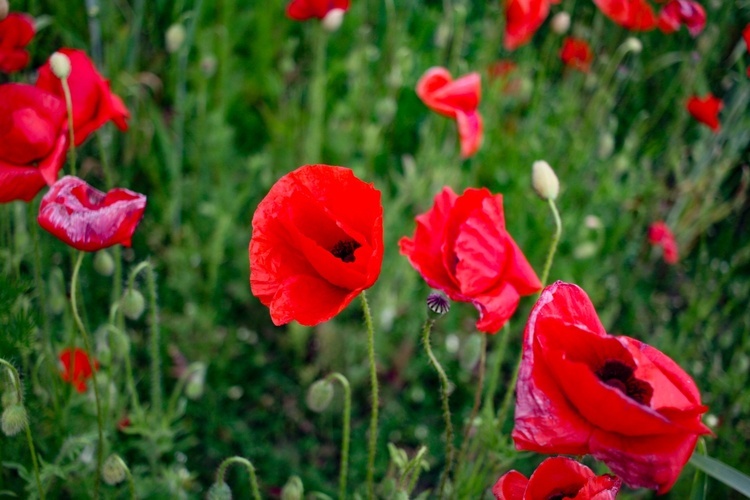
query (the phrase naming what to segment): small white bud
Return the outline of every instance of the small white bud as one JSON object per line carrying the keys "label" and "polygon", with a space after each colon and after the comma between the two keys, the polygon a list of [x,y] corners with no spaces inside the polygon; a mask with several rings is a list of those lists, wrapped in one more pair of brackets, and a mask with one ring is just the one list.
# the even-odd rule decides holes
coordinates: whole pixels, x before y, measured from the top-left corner
{"label": "small white bud", "polygon": [[6,18],[9,12],[9,5],[7,0],[0,0],[0,20],[2,20]]}
{"label": "small white bud", "polygon": [[641,41],[634,37],[628,37],[623,44],[623,47],[625,51],[633,52],[635,54],[639,54],[642,50],[643,46]]}
{"label": "small white bud", "polygon": [[532,167],[532,186],[536,192],[542,199],[546,200],[550,199],[555,200],[559,193],[559,180],[551,167],[545,160],[535,161]]}
{"label": "small white bud", "polygon": [[313,383],[308,390],[306,400],[307,406],[314,412],[319,413],[325,410],[333,399],[334,391],[333,384],[324,378]]}
{"label": "small white bud", "polygon": [[102,465],[101,475],[104,482],[110,485],[115,485],[120,483],[126,479],[127,473],[127,467],[123,460],[118,455],[114,454],[108,457]]}
{"label": "small white bud", "polygon": [[4,434],[9,437],[14,436],[26,427],[28,420],[27,413],[24,406],[17,404],[9,406],[4,410],[0,419],[0,426]]}
{"label": "small white bud", "polygon": [[172,24],[167,30],[165,34],[166,49],[170,53],[174,53],[179,50],[185,41],[187,35],[185,27],[181,24]]}
{"label": "small white bud", "polygon": [[570,28],[571,20],[570,16],[567,12],[563,11],[553,16],[551,20],[551,28],[553,32],[559,35],[565,34]]}
{"label": "small white bud", "polygon": [[68,56],[64,54],[59,52],[54,52],[51,56],[49,60],[50,66],[53,73],[60,79],[67,79],[71,72],[71,64],[70,60]]}
{"label": "small white bud", "polygon": [[336,8],[330,10],[322,20],[322,25],[325,30],[329,32],[334,32],[338,30],[342,23],[344,18],[345,10]]}
{"label": "small white bud", "polygon": [[115,263],[113,258],[111,254],[106,250],[100,250],[95,254],[94,261],[94,268],[97,273],[103,276],[111,276],[114,271]]}

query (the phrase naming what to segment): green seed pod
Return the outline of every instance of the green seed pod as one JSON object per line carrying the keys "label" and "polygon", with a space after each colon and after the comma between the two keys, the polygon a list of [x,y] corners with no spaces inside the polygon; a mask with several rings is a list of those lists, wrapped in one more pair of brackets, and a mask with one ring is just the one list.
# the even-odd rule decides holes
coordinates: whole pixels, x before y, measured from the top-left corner
{"label": "green seed pod", "polygon": [[103,481],[109,485],[115,485],[120,483],[126,479],[128,467],[118,455],[114,454],[108,457],[103,464],[102,467],[101,473]]}
{"label": "green seed pod", "polygon": [[219,483],[214,483],[210,488],[207,495],[207,500],[232,500],[232,493],[230,487],[224,482]]}
{"label": "green seed pod", "polygon": [[106,250],[102,250],[95,253],[93,265],[96,272],[103,276],[112,276],[114,271],[115,263],[113,258],[110,253]]}
{"label": "green seed pod", "polygon": [[26,427],[28,420],[27,413],[24,406],[17,404],[13,404],[4,410],[0,419],[0,426],[4,434],[8,436],[14,436],[24,429]]}
{"label": "green seed pod", "polygon": [[121,309],[123,313],[128,319],[137,320],[142,314],[145,309],[145,300],[142,294],[138,290],[132,289],[128,289],[123,296],[121,300]]}
{"label": "green seed pod", "polygon": [[306,398],[307,406],[314,412],[319,413],[325,410],[332,400],[334,393],[333,384],[324,378],[313,383],[308,390]]}

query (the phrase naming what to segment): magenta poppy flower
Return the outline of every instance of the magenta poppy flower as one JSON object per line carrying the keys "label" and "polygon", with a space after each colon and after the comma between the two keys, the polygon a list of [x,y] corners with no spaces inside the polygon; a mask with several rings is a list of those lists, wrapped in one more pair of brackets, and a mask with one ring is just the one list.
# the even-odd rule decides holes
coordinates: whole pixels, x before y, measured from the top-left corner
{"label": "magenta poppy flower", "polygon": [[26,14],[18,13],[9,13],[5,19],[0,20],[0,72],[9,73],[19,71],[27,66],[30,58],[29,54],[25,49],[32,39],[35,33],[34,19]]}
{"label": "magenta poppy flower", "polygon": [[706,13],[703,7],[697,2],[690,0],[671,0],[662,10],[658,19],[658,28],[665,33],[672,33],[678,30],[683,23],[686,26],[691,36],[696,37],[702,32],[706,24]]}
{"label": "magenta poppy flower", "polygon": [[350,0],[292,0],[287,6],[286,11],[286,15],[293,20],[302,21],[314,18],[322,20],[333,10],[336,9],[343,11],[347,11],[350,6]]}
{"label": "magenta poppy flower", "polygon": [[37,219],[42,228],[49,232],[68,245],[79,250],[90,252],[96,251],[119,244],[129,247],[134,232],[143,215],[146,204],[146,196],[123,188],[117,188],[104,193],[92,187],[77,177],[67,176],[54,183],[42,199]]}
{"label": "magenta poppy flower", "polygon": [[723,107],[723,102],[721,99],[714,97],[712,93],[708,93],[705,97],[701,98],[697,96],[693,96],[689,98],[686,104],[687,111],[698,121],[706,125],[715,132],[720,131],[720,124],[718,115]]}

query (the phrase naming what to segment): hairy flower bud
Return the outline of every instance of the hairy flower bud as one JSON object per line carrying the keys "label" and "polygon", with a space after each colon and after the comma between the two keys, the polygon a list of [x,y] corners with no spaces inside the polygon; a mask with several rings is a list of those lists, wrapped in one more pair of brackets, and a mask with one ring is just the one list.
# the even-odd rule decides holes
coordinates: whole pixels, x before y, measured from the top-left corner
{"label": "hairy flower bud", "polygon": [[14,436],[26,427],[28,420],[27,413],[25,407],[20,404],[13,404],[4,410],[0,419],[0,427],[2,428],[2,432],[7,436]]}
{"label": "hairy flower bud", "polygon": [[570,15],[566,12],[562,11],[553,16],[550,23],[552,31],[557,34],[561,35],[565,33],[569,30],[571,22]]}
{"label": "hairy flower bud", "polygon": [[638,54],[642,51],[643,46],[641,41],[634,37],[628,37],[623,44],[624,50]]}
{"label": "hairy flower bud", "polygon": [[342,9],[334,8],[329,11],[325,16],[322,21],[322,25],[325,30],[329,32],[334,32],[338,30],[342,23],[345,12],[346,11]]}
{"label": "hairy flower bud", "polygon": [[54,75],[61,79],[66,79],[70,76],[71,70],[71,64],[70,60],[68,56],[60,52],[56,52],[51,55],[49,60],[50,66]]}
{"label": "hairy flower bud", "polygon": [[281,500],[302,500],[304,497],[304,488],[303,484],[301,480],[298,476],[291,476],[287,482],[284,486],[281,493]]}
{"label": "hairy flower bud", "polygon": [[94,268],[97,273],[103,276],[111,276],[114,271],[114,260],[110,253],[106,250],[101,250],[96,253],[94,259]]}
{"label": "hairy flower bud", "polygon": [[14,388],[10,388],[3,392],[1,400],[3,409],[13,405],[19,403],[19,402],[16,390]]}
{"label": "hairy flower bud", "polygon": [[166,48],[169,53],[174,53],[179,50],[185,41],[187,34],[185,27],[181,24],[172,24],[167,30],[165,34],[165,40]]}
{"label": "hairy flower bud", "polygon": [[559,181],[553,170],[546,161],[535,161],[532,167],[532,185],[537,194],[544,200],[555,200],[559,193]]}
{"label": "hairy flower bud", "polygon": [[230,487],[224,482],[219,483],[214,483],[210,488],[207,495],[207,500],[232,500],[232,493]]}
{"label": "hairy flower bud", "polygon": [[306,398],[306,405],[314,412],[319,413],[325,410],[332,400],[334,393],[333,384],[324,378],[313,383],[308,390]]}
{"label": "hairy flower bud", "polygon": [[145,308],[145,300],[142,294],[138,290],[132,289],[128,289],[122,297],[120,306],[123,313],[126,317],[132,320],[137,320],[142,314]]}
{"label": "hairy flower bud", "polygon": [[123,460],[118,455],[114,454],[108,457],[103,464],[102,467],[101,473],[103,481],[109,485],[115,485],[120,483],[126,479],[127,475],[127,467]]}

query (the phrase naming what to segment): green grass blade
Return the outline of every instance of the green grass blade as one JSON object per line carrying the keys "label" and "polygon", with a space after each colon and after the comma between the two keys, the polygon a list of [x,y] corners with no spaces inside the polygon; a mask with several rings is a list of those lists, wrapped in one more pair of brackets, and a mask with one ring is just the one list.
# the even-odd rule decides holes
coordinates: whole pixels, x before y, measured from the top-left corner
{"label": "green grass blade", "polygon": [[693,466],[701,470],[710,476],[720,481],[746,496],[750,498],[750,477],[734,468],[710,457],[698,454],[693,454],[690,461]]}

